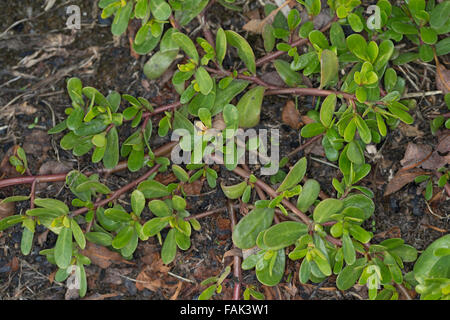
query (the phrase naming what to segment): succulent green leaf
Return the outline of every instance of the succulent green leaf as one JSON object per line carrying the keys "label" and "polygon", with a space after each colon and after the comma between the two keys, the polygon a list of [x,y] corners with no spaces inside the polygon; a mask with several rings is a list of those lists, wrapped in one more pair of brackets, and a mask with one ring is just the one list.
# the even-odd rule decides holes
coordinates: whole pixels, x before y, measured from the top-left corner
{"label": "succulent green leaf", "polygon": [[253,127],[259,123],[261,107],[264,95],[265,88],[261,86],[258,86],[251,89],[245,93],[239,101],[236,107],[239,113],[239,126],[245,128]]}
{"label": "succulent green leaf", "polygon": [[180,32],[174,32],[172,35],[172,40],[176,42],[179,46],[188,56],[194,60],[197,65],[199,61],[199,55],[195,46],[192,40],[186,35]]}
{"label": "succulent green leaf", "polygon": [[273,226],[266,230],[264,234],[263,240],[265,245],[272,250],[278,250],[289,246],[293,244],[303,235],[307,233],[308,227],[304,224],[299,222],[291,221],[284,221]]}
{"label": "succulent green leaf", "polygon": [[164,264],[168,264],[172,262],[174,260],[176,253],[177,247],[176,238],[176,229],[170,229],[164,241],[161,252],[161,257]]}
{"label": "succulent green leaf", "polygon": [[338,213],[342,210],[344,206],[344,202],[341,200],[329,198],[329,199],[322,200],[316,207],[314,210],[313,214],[313,218],[316,223],[323,223],[332,220],[334,215]]}
{"label": "succulent green leaf", "polygon": [[246,40],[242,36],[235,32],[230,30],[226,30],[225,32],[227,40],[227,43],[236,48],[238,52],[238,54],[241,59],[245,64],[247,68],[252,74],[256,74],[256,70],[255,57],[253,51],[251,47]]}
{"label": "succulent green leaf", "polygon": [[297,204],[297,208],[303,212],[305,212],[309,209],[311,205],[313,205],[317,198],[320,192],[320,185],[316,180],[312,179],[308,179],[305,184],[304,184],[301,192],[298,197]]}
{"label": "succulent green leaf", "polygon": [[157,79],[163,75],[168,69],[172,63],[175,59],[178,53],[178,48],[173,50],[163,51],[159,51],[152,56],[147,62],[144,66],[144,73],[146,77],[152,80]]}
{"label": "succulent green leaf", "polygon": [[307,166],[307,161],[306,157],[303,157],[292,167],[280,186],[278,187],[277,192],[282,192],[291,188],[298,184],[303,178],[306,172]]}
{"label": "succulent green leaf", "polygon": [[257,237],[260,232],[268,228],[272,223],[273,218],[274,214],[274,209],[268,208],[255,208],[240,220],[236,226],[234,230],[232,235],[233,243],[239,248],[243,249],[247,249],[255,246]]}
{"label": "succulent green leaf", "polygon": [[63,227],[60,232],[57,239],[54,252],[55,256],[55,260],[58,267],[62,269],[66,269],[70,264],[72,256],[72,229]]}

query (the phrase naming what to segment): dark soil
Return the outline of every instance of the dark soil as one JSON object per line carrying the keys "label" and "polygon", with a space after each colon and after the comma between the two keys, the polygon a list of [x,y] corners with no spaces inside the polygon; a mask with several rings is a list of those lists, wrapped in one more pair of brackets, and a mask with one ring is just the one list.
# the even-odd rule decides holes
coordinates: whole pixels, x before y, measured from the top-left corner
{"label": "dark soil", "polygon": [[[65,79],[78,76],[85,84],[94,87],[106,94],[111,90],[147,98],[158,107],[176,101],[177,97],[169,82],[148,81],[141,70],[148,57],[140,57],[137,61],[130,53],[128,37],[113,39],[109,29],[110,20],[100,20],[96,1],[68,1],[81,6],[82,18],[81,30],[72,32],[64,28],[67,16],[65,12],[66,5],[56,5],[45,14],[38,1],[25,0],[14,4],[1,0],[0,33],[25,16],[35,17],[16,25],[0,41],[0,161],[14,145],[22,145],[28,154],[31,172],[38,174],[41,166],[55,161],[63,164],[62,171],[72,168],[84,171],[93,169],[89,155],[78,158],[58,147],[61,135],[47,136],[46,131],[64,119],[64,109],[70,105],[69,98],[65,91]],[[232,248],[230,216],[225,212],[199,220],[203,230],[193,233],[191,248],[183,253],[179,250],[175,261],[161,280],[158,288],[138,290],[136,286],[138,275],[148,266],[155,275],[162,272],[155,263],[160,247],[154,238],[140,244],[130,264],[114,264],[105,270],[93,264],[87,268],[88,282],[87,298],[100,299],[195,299],[204,288],[199,283],[208,277],[218,275],[232,260],[231,256],[222,260],[224,253]],[[423,186],[411,183],[388,197],[383,196],[386,185],[392,175],[399,169],[408,142],[422,143],[436,146],[437,138],[430,133],[429,122],[433,115],[446,112],[441,95],[417,99],[414,124],[424,135],[416,137],[407,136],[397,128],[376,147],[382,150],[380,157],[371,162],[373,172],[361,183],[375,191],[376,212],[367,225],[377,236],[374,241],[380,241],[387,237],[401,237],[409,244],[421,250],[448,231],[450,202],[444,198],[432,206],[433,213],[428,209],[423,196]],[[0,299],[65,299],[67,289],[64,285],[53,281],[55,268],[38,251],[55,246],[56,237],[51,233],[45,238],[43,227],[38,227],[36,235],[43,241],[35,239],[32,252],[26,257],[20,253],[21,227],[17,226],[0,233]],[[333,278],[318,285],[299,285],[298,280],[298,263],[289,261],[284,282],[271,289],[259,285],[253,271],[243,273],[243,283],[255,285],[270,299],[359,299],[368,297],[365,290],[354,288],[346,292],[337,291]],[[281,158],[300,145],[299,132],[282,123],[281,110],[290,97],[269,97],[264,100],[260,127],[280,129]],[[331,177],[340,177],[339,169],[311,158],[327,159],[306,151],[290,158],[291,165],[304,154],[308,156],[309,169],[306,175],[319,181],[324,192],[331,196],[335,195],[331,183]],[[220,188],[212,190],[204,183],[201,194],[188,197],[190,212],[194,214],[226,206],[226,200]],[[225,11],[215,4],[208,15],[213,23],[237,30],[245,23],[244,16]],[[71,200],[72,196],[62,184],[49,184],[38,189],[37,196]],[[123,171],[103,181],[114,191],[140,175]],[[0,189],[0,198],[29,194],[29,185]],[[429,71],[424,80],[417,84],[422,91],[436,90],[434,75]],[[305,114],[316,102],[306,97],[297,99],[300,113]],[[233,281],[231,275],[225,282],[224,291],[217,299],[231,299]],[[219,175],[227,185],[240,180],[227,170],[220,170]],[[412,69],[421,78],[430,65],[411,63]],[[261,38],[251,35],[247,38],[254,48],[262,48]],[[23,213],[29,206],[28,201],[16,204],[15,213]],[[152,137],[152,144],[156,147],[163,144],[163,139]],[[127,206],[130,197],[125,196],[118,201]],[[187,29],[194,31],[198,24],[195,19]],[[256,0],[249,9],[260,6]],[[262,50],[254,49],[257,56],[261,56]],[[123,127],[124,137],[129,128]],[[155,126],[159,118],[154,118]],[[29,128],[36,121],[36,126]]]}

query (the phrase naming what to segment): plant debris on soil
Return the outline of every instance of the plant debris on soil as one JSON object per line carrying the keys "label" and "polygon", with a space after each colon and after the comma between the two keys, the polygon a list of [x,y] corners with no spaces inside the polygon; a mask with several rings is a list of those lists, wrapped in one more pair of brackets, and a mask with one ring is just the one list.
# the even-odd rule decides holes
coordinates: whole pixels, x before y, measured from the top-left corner
{"label": "plant debris on soil", "polygon": [[[0,178],[20,175],[9,164],[8,159],[16,146],[22,146],[28,154],[30,171],[36,174],[54,174],[76,169],[82,172],[94,169],[87,156],[78,158],[59,148],[59,136],[49,136],[47,131],[65,118],[64,109],[71,105],[65,90],[68,77],[78,77],[86,84],[106,93],[112,90],[146,98],[156,106],[175,102],[177,95],[166,78],[154,81],[146,78],[142,70],[148,56],[134,56],[130,48],[128,37],[114,38],[109,29],[111,19],[102,20],[96,1],[66,1],[45,11],[41,2],[27,0],[3,6],[0,25]],[[375,192],[376,211],[366,226],[380,241],[389,236],[401,237],[420,252],[436,239],[449,231],[450,202],[443,190],[434,190],[440,195],[428,204],[424,198],[425,186],[412,181],[426,169],[434,170],[450,162],[449,131],[433,136],[430,131],[430,120],[447,111],[441,94],[417,97],[414,126],[402,125],[393,131],[373,150],[365,150],[372,167],[370,174],[362,183]],[[193,233],[190,250],[178,252],[174,263],[167,266],[162,263],[159,243],[153,238],[140,243],[131,261],[124,260],[118,253],[90,243],[83,252],[93,263],[86,268],[88,283],[87,300],[122,299],[196,299],[205,288],[199,284],[207,278],[218,275],[234,258],[226,252],[232,249],[230,214],[224,211],[201,219],[202,231]],[[56,269],[39,251],[55,246],[56,236],[38,225],[32,251],[27,257],[20,253],[21,227],[15,226],[0,233],[0,299],[70,299],[78,295],[54,280]],[[303,143],[298,130],[309,121],[304,115],[316,104],[312,97],[300,97],[295,101],[285,96],[275,96],[264,99],[259,128],[280,128],[280,156],[284,157]],[[293,261],[288,261],[285,276],[291,280],[272,287],[261,286],[253,272],[243,272],[243,283],[253,285],[269,299],[295,300],[300,299],[367,299],[367,291],[362,287],[356,286],[345,292],[337,290],[333,276],[319,284],[299,284],[298,269]],[[227,12],[217,3],[211,7],[209,16],[213,24],[241,31],[248,30],[247,38],[258,56],[263,47],[260,37],[255,37],[261,26],[259,1],[247,1],[249,11],[253,10],[253,18]],[[408,73],[407,89],[411,92],[445,91],[448,84],[448,70],[441,70],[447,80],[436,77],[436,66],[427,63],[413,62],[402,66],[398,71]],[[329,181],[340,174],[339,169],[327,163],[321,144],[317,142],[290,158],[291,165],[306,154],[309,164],[308,176],[320,182],[323,191],[330,196],[336,195]],[[190,213],[195,214],[226,206],[227,201],[220,188],[210,189],[202,179],[186,187]],[[71,200],[72,195],[63,183],[38,184],[36,196]],[[74,2],[81,7],[82,23],[80,30],[66,30],[66,6]],[[115,190],[140,174],[124,171],[109,176],[105,182]],[[0,218],[27,210],[27,202],[0,204]],[[29,193],[29,185],[0,189],[0,198]],[[217,299],[232,299],[232,277],[228,277]],[[222,168],[218,176],[228,184],[239,182],[238,176]],[[152,147],[162,145],[167,139],[152,137]],[[174,177],[159,175],[158,179],[169,181]],[[127,197],[121,197],[119,203],[129,205]],[[448,57],[443,56],[441,63],[448,66]],[[280,82],[275,75],[266,82]],[[198,22],[194,20],[191,32]],[[160,117],[151,120],[156,124]]]}

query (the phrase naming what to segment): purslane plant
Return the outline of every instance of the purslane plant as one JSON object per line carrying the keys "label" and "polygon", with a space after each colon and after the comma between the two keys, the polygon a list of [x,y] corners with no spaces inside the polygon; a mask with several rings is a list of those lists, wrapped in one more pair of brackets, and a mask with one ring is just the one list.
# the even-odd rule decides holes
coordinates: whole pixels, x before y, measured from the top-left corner
{"label": "purslane plant", "polygon": [[[375,212],[372,190],[357,184],[372,170],[363,153],[367,145],[379,142],[401,122],[412,124],[413,118],[409,112],[410,101],[402,99],[406,81],[396,73],[394,66],[418,58],[429,62],[430,49],[433,58],[450,52],[448,38],[439,40],[439,36],[448,32],[450,9],[448,0],[436,5],[434,1],[409,1],[400,8],[385,0],[377,2],[381,24],[376,28],[369,28],[362,15],[364,8],[358,0],[328,0],[334,19],[321,30],[315,30],[312,21],[302,23],[299,12],[294,7],[286,18],[279,12],[271,23],[265,25],[262,35],[266,56],[258,60],[246,39],[235,31],[218,28],[214,37],[207,24],[203,24],[204,38],[191,39],[181,28],[199,14],[203,17],[208,0],[108,1],[99,2],[103,19],[113,15],[112,34],[123,34],[132,18],[141,20],[142,24],[135,37],[133,47],[138,54],[146,54],[158,47],[143,69],[149,79],[158,79],[176,61],[177,68],[172,77],[172,84],[180,97],[179,101],[156,109],[144,98],[111,92],[106,97],[95,88],[83,86],[78,78],[70,78],[66,85],[73,107],[66,109],[67,118],[49,131],[50,135],[65,132],[60,142],[61,149],[72,150],[73,156],[82,156],[92,151],[91,162],[102,162],[107,171],[125,167],[132,172],[147,168],[147,172],[137,180],[114,192],[101,182],[98,174],[85,175],[75,170],[62,177],[74,196],[71,209],[60,200],[34,198],[34,187],[40,178],[29,179],[33,189],[30,196],[13,196],[2,202],[30,200],[31,208],[22,215],[14,215],[0,221],[0,231],[20,222],[24,228],[21,247],[23,254],[30,253],[36,223],[59,235],[55,247],[40,252],[58,266],[57,281],[64,281],[74,270],[80,285],[80,297],[86,293],[86,278],[84,267],[91,261],[80,253],[88,241],[111,248],[130,260],[139,242],[156,235],[162,247],[161,256],[164,263],[173,262],[178,248],[186,251],[190,246],[191,229],[200,230],[200,223],[187,212],[184,185],[205,176],[210,188],[216,188],[217,172],[201,159],[211,159],[245,179],[236,185],[220,185],[226,197],[249,203],[253,190],[258,189],[271,198],[254,201],[252,210],[238,222],[232,234],[233,243],[242,250],[255,249],[242,263],[242,270],[255,269],[257,278],[263,285],[272,286],[283,280],[287,258],[299,262],[299,281],[319,283],[335,273],[337,287],[345,291],[357,283],[368,286],[370,299],[398,299],[397,288],[415,286],[423,299],[449,299],[449,237],[438,239],[419,258],[412,273],[404,274],[405,264],[416,261],[418,251],[400,239],[389,239],[371,244],[373,234],[365,229],[364,224]],[[281,182],[276,190],[239,165],[243,150],[265,156],[268,150],[258,139],[246,143],[239,139],[239,129],[255,127],[259,122],[264,96],[278,94],[309,95],[320,97],[307,115],[312,121],[301,129],[301,137],[320,139],[328,161],[337,162],[343,178],[330,181],[336,192],[336,199],[320,196],[321,186],[315,179],[306,179],[307,159],[302,158],[286,172],[279,170],[272,183]],[[152,151],[151,142],[153,132],[152,115],[163,114],[156,133],[163,138],[171,131],[183,130],[186,134],[171,146],[192,152],[191,162],[184,169]],[[257,67],[273,61],[273,66],[286,86],[267,84],[258,74]],[[401,41],[404,35],[418,47],[418,54],[400,54],[393,43]],[[10,161],[21,174],[28,170],[25,152],[20,147]],[[157,173],[169,170],[174,173],[180,183],[165,185],[154,179]],[[322,11],[321,1],[298,1],[313,18]],[[216,283],[202,293],[202,298],[210,298],[215,292],[219,293],[224,276],[210,280]],[[118,196],[131,190],[131,211],[113,202]],[[126,121],[136,130],[120,144],[119,129]],[[226,56],[236,58],[242,68],[227,70]],[[305,87],[300,71],[318,84],[318,88]],[[144,222],[141,215],[147,206],[153,217]],[[347,36],[344,30],[348,24],[354,33]],[[231,6],[234,1],[220,1],[225,6]],[[121,157],[127,158],[125,166],[118,162]],[[163,241],[162,232],[167,226],[169,230]],[[279,222],[278,215],[288,220]],[[343,77],[338,70],[347,70]],[[164,30],[169,21],[172,27]],[[239,96],[234,106],[233,99]]]}

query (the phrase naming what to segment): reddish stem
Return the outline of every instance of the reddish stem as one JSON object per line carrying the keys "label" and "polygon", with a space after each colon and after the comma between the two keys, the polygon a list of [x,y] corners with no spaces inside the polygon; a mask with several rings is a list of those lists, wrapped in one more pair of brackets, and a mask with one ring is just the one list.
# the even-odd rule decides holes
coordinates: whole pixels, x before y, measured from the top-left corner
{"label": "reddish stem", "polygon": [[35,198],[35,190],[36,186],[36,182],[35,180],[32,184],[31,188],[30,197],[30,209],[33,209],[35,206],[34,202]]}
{"label": "reddish stem", "polygon": [[182,105],[180,101],[173,103],[168,105],[157,108],[152,112],[146,112],[142,114],[142,117],[151,117],[157,114],[174,109]]}
{"label": "reddish stem", "polygon": [[[345,98],[350,100],[354,100],[355,96],[351,94],[339,91],[327,90],[320,89],[316,88],[284,88],[275,86],[267,83],[262,80],[256,76],[249,76],[238,74],[236,78],[244,80],[250,81],[261,86],[263,86],[270,90],[266,91],[264,95],[270,95],[287,94],[298,95],[321,96],[327,96],[331,94],[341,95]],[[208,72],[224,76],[232,76],[232,72],[224,70],[212,69],[214,68],[206,67],[205,68]]]}
{"label": "reddish stem", "polygon": [[288,94],[295,95],[322,96],[327,96],[332,94],[341,95],[345,98],[350,100],[354,100],[355,96],[351,94],[343,92],[337,91],[327,90],[315,88],[280,88],[276,89],[273,89],[265,92],[265,95],[269,95]]}
{"label": "reddish stem", "polygon": [[145,131],[145,129],[150,118],[150,116],[145,116],[144,119],[143,123],[141,127],[141,130],[143,134]]}
{"label": "reddish stem", "polygon": [[286,156],[289,157],[290,157],[294,155],[304,149],[308,146],[312,144],[321,138],[322,138],[323,134],[321,134],[319,135],[314,137],[310,139],[306,142],[295,149]]}
{"label": "reddish stem", "polygon": [[[11,178],[0,180],[0,189],[9,186],[24,184],[40,183],[49,182],[56,182],[65,181],[68,172],[65,173],[48,175],[43,175]],[[89,176],[95,173],[102,174],[109,174],[121,171],[127,168],[127,161],[121,161],[117,166],[112,169],[103,168],[96,171],[83,173],[87,176]],[[176,141],[172,141],[154,151],[155,156],[161,156],[166,154],[170,152],[173,147],[179,142]]]}
{"label": "reddish stem", "polygon": [[218,213],[220,213],[226,211],[227,209],[226,207],[222,207],[220,208],[219,208],[211,210],[198,214],[186,217],[186,218],[183,219],[187,221],[193,219],[199,219],[208,216]]}

